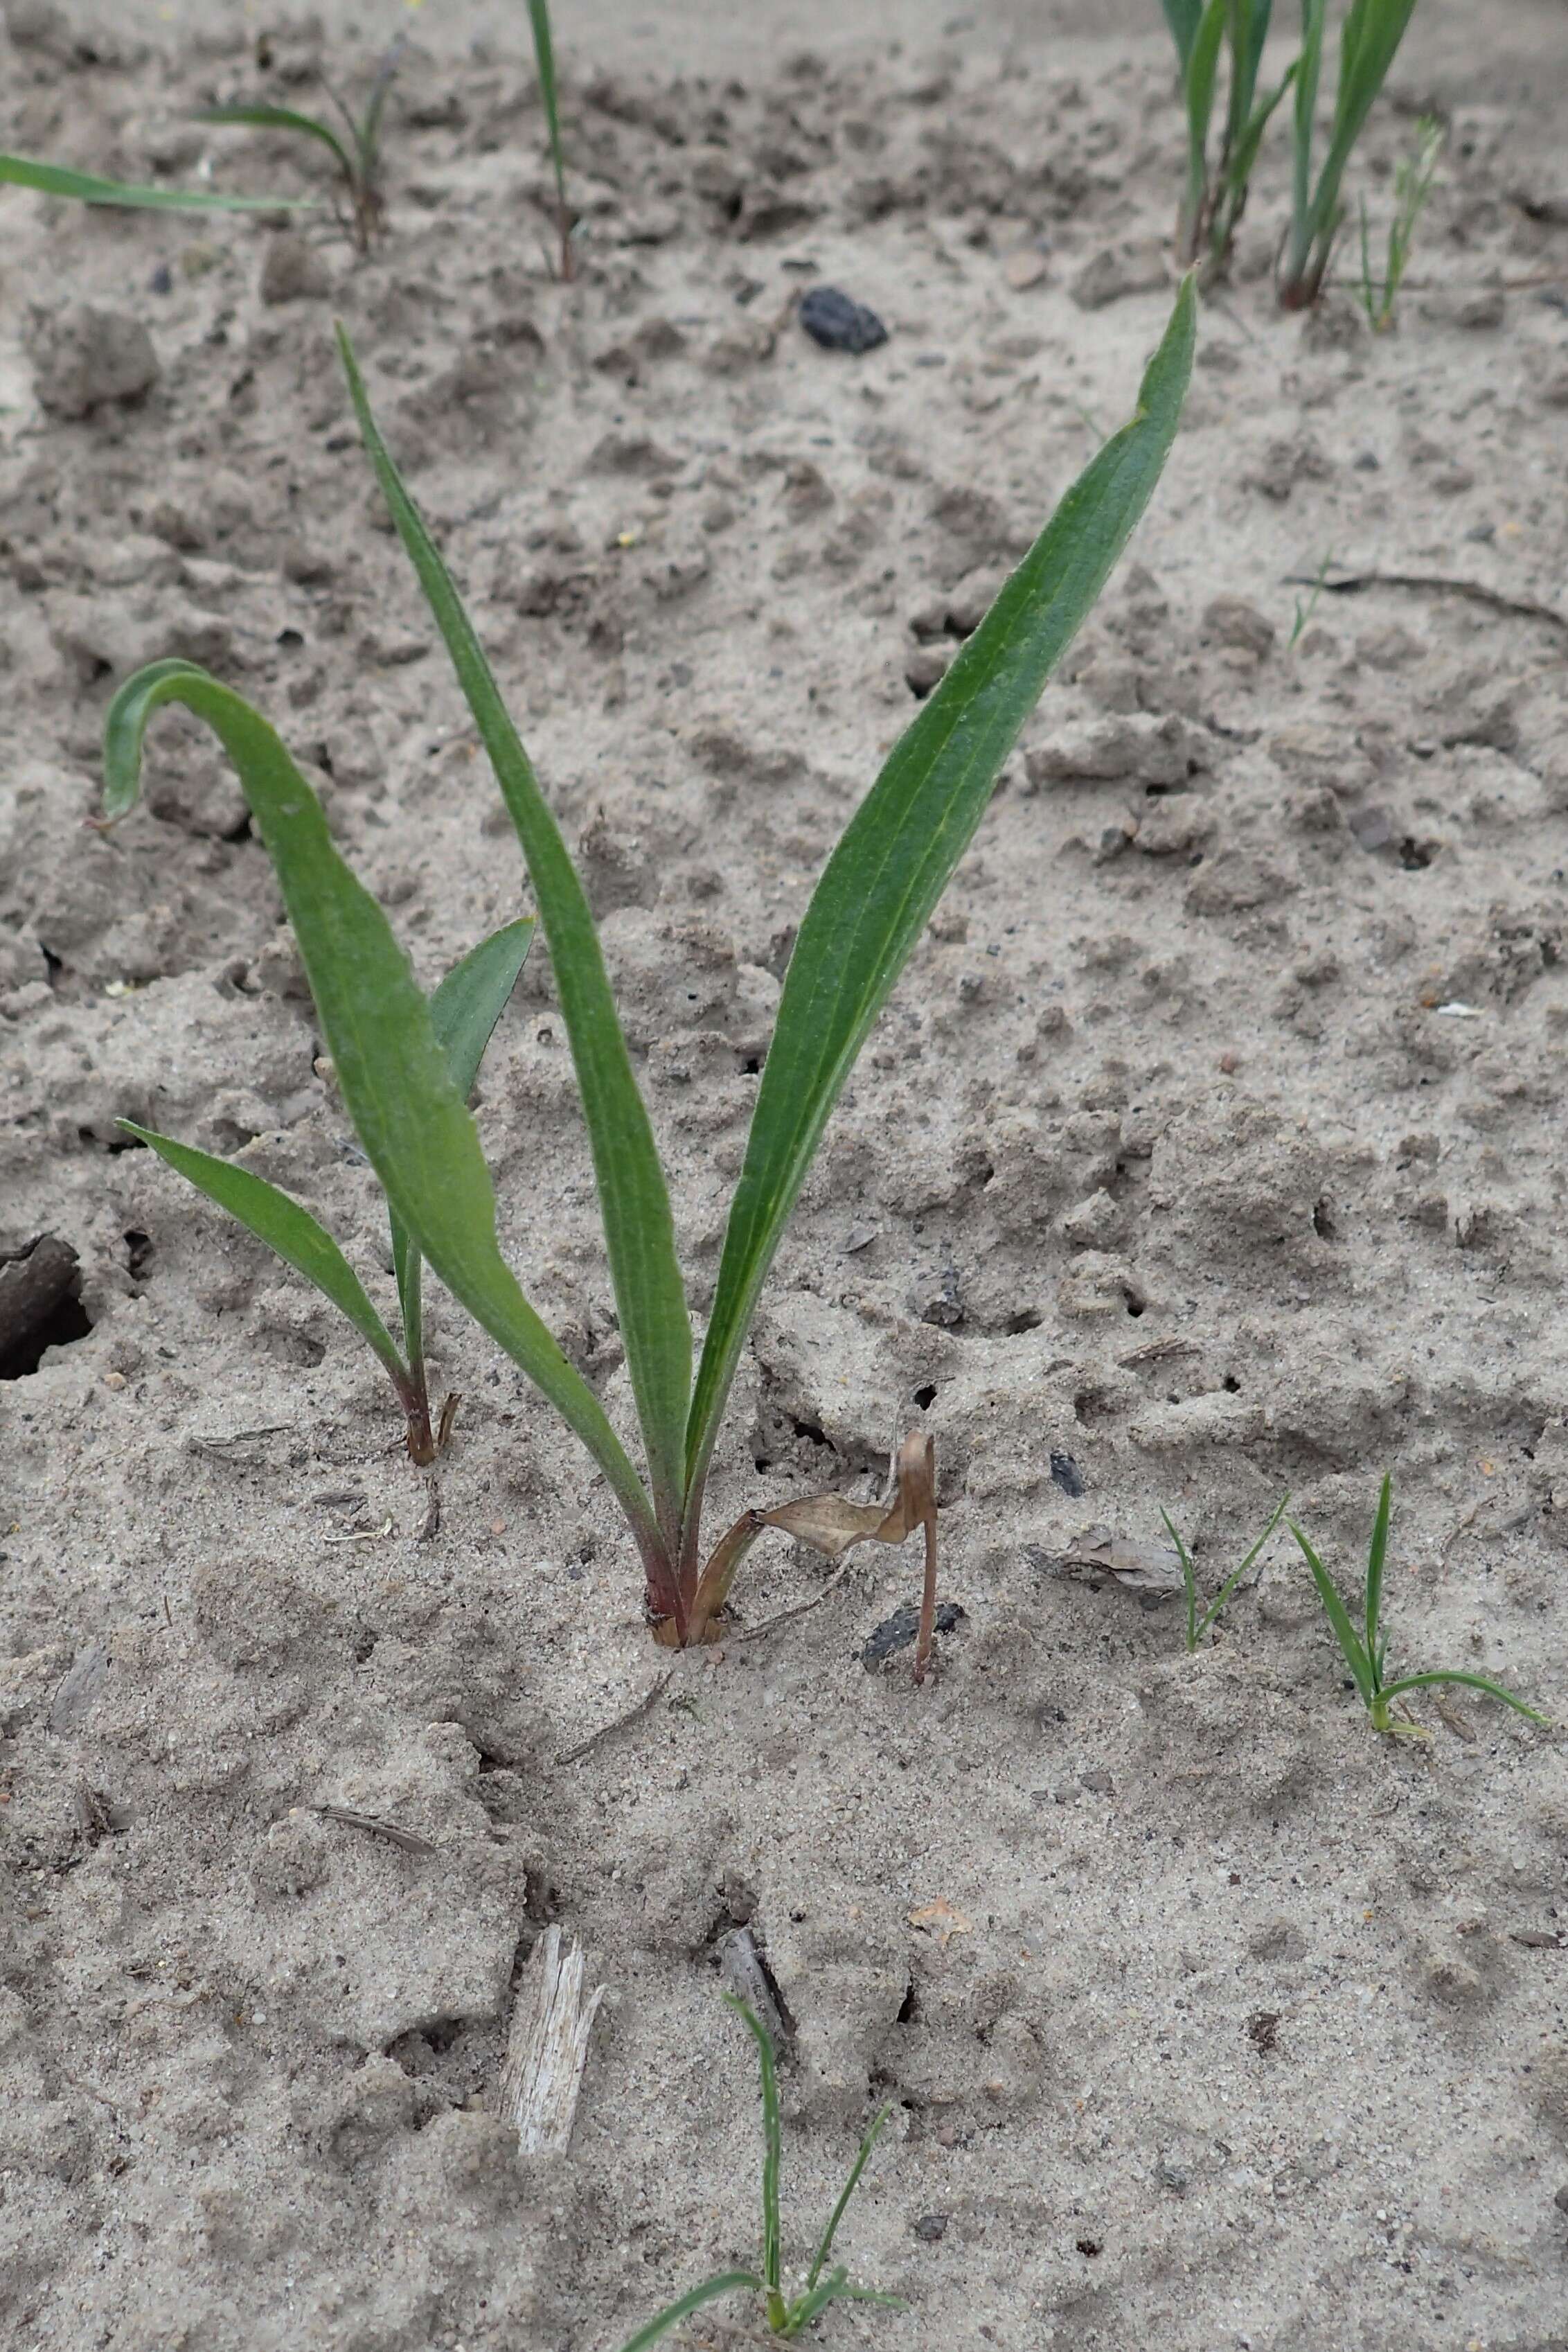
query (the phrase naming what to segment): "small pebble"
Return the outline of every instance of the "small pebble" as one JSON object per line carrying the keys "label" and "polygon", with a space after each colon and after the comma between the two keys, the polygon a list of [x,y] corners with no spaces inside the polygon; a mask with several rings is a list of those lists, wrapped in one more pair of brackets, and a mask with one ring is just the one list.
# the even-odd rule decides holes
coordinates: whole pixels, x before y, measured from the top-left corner
{"label": "small pebble", "polygon": [[800,326],[821,348],[861,355],[888,341],[887,330],[875,313],[832,287],[811,288],[801,299],[799,310]]}
{"label": "small pebble", "polygon": [[[860,1652],[861,1661],[868,1672],[876,1672],[893,1654],[915,1643],[919,1626],[919,1607],[913,1602],[904,1604],[873,1630]],[[943,1635],[952,1632],[965,1620],[966,1612],[957,1603],[939,1603],[935,1613],[935,1630]]]}

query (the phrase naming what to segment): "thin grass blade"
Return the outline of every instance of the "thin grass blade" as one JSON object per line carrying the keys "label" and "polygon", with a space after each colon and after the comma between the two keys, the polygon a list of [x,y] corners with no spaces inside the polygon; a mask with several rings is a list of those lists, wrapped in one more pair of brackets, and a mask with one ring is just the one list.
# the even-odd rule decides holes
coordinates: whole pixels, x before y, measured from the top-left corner
{"label": "thin grass blade", "polygon": [[194,1187],[237,1221],[314,1285],[340,1311],[369,1343],[402,1392],[406,1394],[410,1379],[399,1349],[340,1248],[309,1212],[268,1181],[222,1158],[172,1139],[125,1118],[117,1123],[152,1150]]}
{"label": "thin grass blade", "polygon": [[1373,1664],[1356,1633],[1344,1602],[1322,1562],[1301,1529],[1291,1522],[1291,1531],[1307,1561],[1327,1616],[1364,1703],[1370,1707],[1376,1693]]}
{"label": "thin grass blade", "polygon": [[535,52],[541,103],[547,125],[559,203],[564,212],[566,205],[564,157],[559,126],[557,81],[548,0],[528,0]]}
{"label": "thin grass blade", "polygon": [[1365,1584],[1364,1641],[1365,1651],[1374,1666],[1375,1685],[1381,1680],[1383,1645],[1379,1639],[1380,1610],[1391,1516],[1391,1477],[1386,1475],[1383,1480],[1369,1549]]}
{"label": "thin grass blade", "polygon": [[633,1074],[586,895],[448,572],[381,437],[348,339],[339,327],[340,350],[364,440],[393,520],[439,627],[522,845],[549,951],[587,1122],[622,1337],[660,1522],[673,1549],[685,1481],[685,1417],[691,1391],[691,1325],[674,1246],[673,1216],[653,1130]]}
{"label": "thin grass blade", "polygon": [[0,184],[15,184],[47,194],[75,199],[90,205],[183,212],[238,212],[309,209],[310,199],[234,195],[218,193],[120,183],[69,168],[0,153]]}
{"label": "thin grass blade", "polygon": [[1260,1534],[1238,1567],[1222,1585],[1197,1628],[1197,1639],[1208,1630],[1281,1522],[1290,1498],[1287,1491]]}
{"label": "thin grass blade", "polygon": [[1196,288],[1188,278],[1144,379],[1135,416],[1092,460],[898,744],[835,848],[807,909],[789,965],[729,1220],[688,1432],[688,1540],[718,1423],[761,1287],[830,1115],[869,1032],[985,813],[1001,767],[1056,663],[1092,608],[1155,488],[1175,436],[1190,370],[1197,315]]}
{"label": "thin grass blade", "polygon": [[828,2305],[838,2300],[874,2305],[897,2310],[904,2307],[900,2298],[854,2284],[841,2267],[812,2289],[804,2293],[790,2308],[783,2335],[791,2338],[804,2332]]}
{"label": "thin grass blade", "polygon": [[754,2273],[737,2271],[716,2275],[672,2303],[637,2331],[622,2348],[622,2352],[646,2352],[688,2316],[708,2304],[738,2291],[760,2291],[762,2283]]}
{"label": "thin grass blade", "polygon": [[808,2294],[814,2289],[831,2249],[838,2229],[875,2145],[892,2112],[891,2107],[884,2106],[874,2118],[862,2137],[853,2164],[818,2245],[807,2279]]}
{"label": "thin grass blade", "polygon": [[1338,92],[1328,152],[1313,204],[1314,227],[1319,238],[1331,234],[1338,216],[1340,184],[1350,155],[1385,79],[1413,14],[1416,0],[1355,0],[1342,28]]}
{"label": "thin grass blade", "polygon": [[1231,79],[1228,98],[1226,153],[1228,160],[1251,116],[1254,98],[1271,16],[1272,0],[1228,0],[1231,59]]}
{"label": "thin grass blade", "polygon": [[727,1993],[724,1998],[743,2021],[758,2047],[764,2134],[764,2156],[761,2184],[762,2219],[762,2281],[769,2299],[781,2295],[781,2247],[780,2189],[782,2158],[782,2130],[775,2058],[771,2038],[751,2006],[737,1997]]}
{"label": "thin grass blade", "polygon": [[1292,215],[1289,254],[1284,271],[1286,282],[1293,282],[1303,272],[1313,242],[1312,171],[1315,118],[1325,22],[1326,0],[1302,0],[1302,46],[1295,68],[1293,112]]}
{"label": "thin grass blade", "polygon": [[335,158],[346,181],[352,185],[356,177],[355,162],[349,150],[329,124],[297,110],[258,102],[219,106],[201,110],[193,119],[208,124],[285,131],[306,136],[326,146]]}
{"label": "thin grass blade", "polygon": [[1402,1676],[1383,1686],[1380,1696],[1386,1702],[1407,1691],[1448,1684],[1458,1685],[1472,1688],[1502,1703],[1537,1724],[1545,1724],[1550,1720],[1498,1684],[1484,1676],[1458,1670],[1438,1670]]}
{"label": "thin grass blade", "polygon": [[1194,1565],[1184,1540],[1166,1509],[1161,1505],[1160,1515],[1177,1554],[1182,1571],[1186,1601],[1186,1645],[1189,1654],[1196,1650],[1198,1638],[1197,1615],[1197,1595]]}
{"label": "thin grass blade", "polygon": [[[431,1019],[456,1091],[465,1103],[474,1086],[481,1061],[522,969],[535,931],[534,918],[521,918],[497,930],[477,945],[440,982],[430,1001]],[[402,1315],[404,1344],[412,1369],[423,1385],[422,1256],[394,1211],[389,1213],[392,1255]]]}
{"label": "thin grass blade", "polygon": [[526,1299],[497,1249],[494,1192],[474,1121],[454,1084],[428,1007],[382,910],[340,857],[316,797],[273,729],[244,699],[193,664],[173,660],[154,664],[128,680],[113,698],[105,724],[106,814],[118,819],[136,802],[146,728],[159,707],[181,702],[214,730],[228,754],[273,863],[345,1104],[390,1202],[448,1289],[503,1346],[580,1438],[607,1476],[638,1538],[651,1579],[662,1556],[644,1493],[597,1399]]}

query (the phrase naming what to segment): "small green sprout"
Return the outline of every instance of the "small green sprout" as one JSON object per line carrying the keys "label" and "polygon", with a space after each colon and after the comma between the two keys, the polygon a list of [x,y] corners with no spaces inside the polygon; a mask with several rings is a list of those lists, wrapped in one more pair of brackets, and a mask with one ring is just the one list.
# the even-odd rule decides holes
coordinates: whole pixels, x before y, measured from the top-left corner
{"label": "small green sprout", "polygon": [[540,100],[548,130],[556,193],[556,223],[559,240],[559,278],[565,282],[574,276],[574,250],[572,241],[575,215],[567,198],[563,147],[559,115],[558,89],[551,27],[548,0],[528,0],[536,58]]}
{"label": "small green sprout", "polygon": [[1375,1731],[1426,1738],[1431,1735],[1411,1719],[1396,1720],[1390,1710],[1394,1700],[1413,1690],[1455,1684],[1479,1690],[1540,1725],[1547,1719],[1498,1684],[1478,1675],[1459,1670],[1437,1670],[1386,1679],[1385,1673],[1386,1633],[1381,1623],[1382,1593],[1391,1513],[1391,1477],[1384,1476],[1370,1543],[1364,1586],[1363,1627],[1359,1634],[1339,1592],[1322,1560],[1299,1527],[1291,1521],[1290,1529],[1307,1562],[1333,1630]]}
{"label": "small green sprout", "polygon": [[[1175,238],[1177,261],[1184,266],[1203,262],[1211,276],[1225,268],[1246,203],[1251,174],[1267,124],[1297,71],[1293,65],[1277,88],[1259,99],[1257,87],[1273,0],[1162,0],[1176,47],[1188,128],[1188,171]],[[1228,61],[1227,116],[1218,155],[1211,166],[1209,139],[1222,48]]]}
{"label": "small green sprout", "polygon": [[832,2302],[850,2300],[899,2308],[897,2298],[855,2285],[841,2264],[826,2269],[837,2231],[891,2110],[885,2106],[873,2119],[861,2143],[851,2171],[819,2242],[803,2287],[791,2298],[782,2284],[780,2198],[782,2129],[774,2052],[768,2032],[747,2003],[732,1995],[725,1996],[756,2040],[759,2061],[764,2145],[761,2181],[762,2245],[760,2272],[734,2271],[716,2275],[660,2312],[627,2342],[622,2352],[645,2352],[688,2315],[708,2303],[739,2291],[761,2295],[768,2329],[782,2340],[800,2336]]}
{"label": "small green sprout", "polygon": [[402,36],[390,47],[375,73],[363,110],[357,115],[332,84],[323,85],[347,131],[345,139],[324,119],[262,101],[241,102],[204,110],[197,119],[210,124],[289,131],[325,145],[336,163],[348,209],[346,226],[359,254],[368,254],[385,226],[382,160],[382,127],[387,98],[402,60],[404,41]]}
{"label": "small green sprout", "polygon": [[1304,597],[1298,595],[1294,601],[1293,620],[1287,648],[1293,651],[1312,619],[1324,590],[1329,573],[1334,567],[1334,558],[1331,551],[1325,553],[1310,583],[1310,593]]}
{"label": "small green sprout", "polygon": [[1145,373],[1134,415],[1093,456],[893,751],[829,858],[801,919],[759,1084],[698,1360],[667,1184],[580,878],[443,558],[386,449],[346,336],[339,343],[363,443],[449,654],[520,842],[550,960],[591,1150],[622,1341],[647,1470],[640,1475],[599,1398],[528,1300],[498,1247],[495,1191],[478,1136],[406,957],[382,910],[339,853],[318,800],[271,725],[231,688],[180,659],[153,664],[122,684],[105,719],[105,819],[122,819],[137,802],[147,729],[160,707],[181,702],[214,730],[232,761],[277,876],[344,1105],[393,1212],[441,1282],[514,1360],[590,1452],[617,1499],[643,1562],[650,1621],[666,1647],[714,1639],[739,1563],[766,1528],[781,1528],[835,1559],[862,1539],[901,1544],[918,1524],[926,1533],[926,1629],[936,1569],[930,1439],[916,1431],[901,1450],[896,1494],[874,1506],[831,1495],[744,1513],[710,1552],[701,1526],[713,1453],[764,1284],[831,1114],[871,1031],[985,814],[1003,765],[1055,667],[1095,603],[1161,475],[1176,433],[1193,357],[1197,297],[1189,278]]}
{"label": "small green sprout", "polygon": [[1236,1570],[1228,1577],[1200,1619],[1198,1613],[1198,1597],[1193,1563],[1186,1545],[1168,1512],[1161,1507],[1161,1517],[1176,1550],[1182,1570],[1186,1601],[1186,1646],[1189,1654],[1194,1654],[1234,1591],[1277,1528],[1290,1500],[1288,1492],[1281,1498],[1269,1522]]}
{"label": "small green sprout", "polygon": [[19,185],[45,194],[68,198],[95,205],[138,209],[193,212],[235,212],[309,208],[309,200],[231,194],[217,192],[120,183],[70,168],[0,153],[0,184]]}
{"label": "small green sprout", "polygon": [[1388,228],[1386,251],[1380,284],[1374,280],[1371,257],[1369,218],[1364,198],[1360,206],[1361,276],[1358,292],[1371,329],[1377,333],[1387,331],[1394,322],[1396,299],[1407,267],[1416,228],[1431,188],[1445,142],[1445,127],[1435,118],[1428,116],[1418,121],[1415,152],[1400,160],[1396,168],[1394,184],[1395,213]]}
{"label": "small green sprout", "polygon": [[1344,213],[1340,188],[1349,158],[1390,68],[1414,10],[1416,0],[1353,0],[1341,29],[1338,85],[1327,152],[1320,173],[1313,178],[1314,121],[1326,25],[1327,0],[1302,0],[1303,45],[1294,75],[1292,213],[1279,267],[1278,289],[1281,306],[1291,310],[1311,307],[1319,298]]}
{"label": "small green sprout", "polygon": [[[389,1212],[392,1254],[400,1302],[403,1343],[400,1350],[340,1248],[310,1213],[268,1180],[227,1160],[122,1118],[118,1123],[313,1283],[363,1336],[389,1374],[405,1417],[409,1454],[416,1465],[428,1468],[446,1441],[458,1401],[451,1395],[433,1423],[424,1350],[421,1255],[394,1211]],[[527,917],[512,922],[484,940],[449,972],[430,999],[430,1019],[456,1092],[465,1100],[531,943],[536,923]]]}

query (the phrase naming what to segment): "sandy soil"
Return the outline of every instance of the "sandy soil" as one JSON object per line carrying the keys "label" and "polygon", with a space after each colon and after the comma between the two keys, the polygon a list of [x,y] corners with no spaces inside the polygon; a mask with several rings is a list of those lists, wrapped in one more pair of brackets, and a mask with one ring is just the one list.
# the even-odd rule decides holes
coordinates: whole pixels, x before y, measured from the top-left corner
{"label": "sandy soil", "polygon": [[[1568,2328],[1568,1777],[1560,1739],[1481,1702],[1421,1710],[1431,1743],[1376,1741],[1359,1717],[1299,1561],[1276,1541],[1259,1585],[1189,1661],[1175,1610],[1082,1563],[1085,1529],[1147,1547],[1176,1513],[1216,1583],[1287,1487],[1347,1583],[1391,1469],[1398,1515],[1390,1577],[1395,1653],[1509,1678],[1552,1717],[1568,1713],[1568,1646],[1556,1598],[1568,1523],[1561,1088],[1568,1052],[1568,215],[1551,102],[1563,78],[1559,19],[1501,11],[1463,45],[1445,14],[1369,133],[1360,183],[1384,209],[1414,110],[1435,93],[1452,105],[1448,157],[1396,332],[1374,340],[1343,297],[1303,325],[1272,305],[1268,260],[1283,215],[1277,150],[1246,224],[1235,284],[1208,308],[1186,427],[1131,556],[1032,724],[975,847],[866,1054],[767,1297],[726,1439],[714,1522],[752,1502],[830,1486],[869,1496],[893,1435],[924,1422],[943,1463],[945,1591],[965,1612],[933,1688],[866,1669],[872,1632],[911,1595],[911,1556],[857,1556],[816,1611],[758,1640],[671,1662],[651,1647],[631,1549],[597,1478],[438,1296],[438,1370],[466,1402],[425,1543],[380,1374],[346,1330],[287,1273],[117,1133],[121,1113],[287,1182],[390,1297],[376,1194],[329,1087],[267,865],[211,743],[177,717],[160,721],[149,807],[110,839],[86,831],[115,681],[143,658],[195,655],[277,719],[426,976],[528,900],[516,849],[348,422],[327,323],[335,307],[439,530],[557,805],[580,849],[670,1170],[696,1307],[709,1293],[792,926],[847,814],[969,612],[1124,410],[1168,307],[1167,231],[1183,137],[1158,40],[1070,58],[991,17],[962,51],[780,39],[740,81],[613,55],[613,11],[570,79],[570,148],[586,216],[580,281],[551,284],[541,259],[546,184],[527,62],[506,47],[413,62],[393,113],[391,235],[370,264],[267,225],[78,213],[8,194],[0,315],[0,1252],[56,1233],[80,1252],[88,1330],[0,1391],[0,2312],[7,2342],[53,2352],[613,2352],[638,2320],[706,2272],[753,2258],[757,2120],[747,2047],[719,1999],[722,1954],[748,1925],[796,2031],[784,2055],[790,2254],[829,2202],[869,2113],[894,2117],[845,2228],[856,2275],[905,2299],[903,2313],[834,2311],[822,2341],[1033,2352],[1406,2352],[1558,2345]],[[253,86],[235,10],[176,67],[124,30],[13,4],[4,142],[137,175],[292,185],[298,159],[191,129],[193,104]],[[507,1244],[532,1295],[623,1425],[628,1401],[582,1139],[543,957],[504,1019],[478,1097]],[[517,1976],[549,1920],[580,1939],[607,1988],[569,2156],[526,2159],[495,2112]],[[889,341],[859,361],[826,354],[792,315],[799,292],[834,283],[876,307]],[[810,1598],[822,1569],[777,1542],[747,1568],[745,1624]],[[320,44],[286,29],[274,41],[276,87],[308,94]],[[83,358],[82,304],[145,323]],[[688,2331],[701,2344],[758,2341],[741,2307]],[[389,1821],[433,1849],[413,1853],[321,1809]],[[1291,584],[1346,573],[1409,576],[1347,594]]]}

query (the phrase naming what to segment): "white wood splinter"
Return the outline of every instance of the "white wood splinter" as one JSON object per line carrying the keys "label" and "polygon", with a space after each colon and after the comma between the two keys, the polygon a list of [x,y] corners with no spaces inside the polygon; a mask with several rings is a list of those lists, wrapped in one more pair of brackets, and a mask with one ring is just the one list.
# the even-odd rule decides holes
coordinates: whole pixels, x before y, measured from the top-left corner
{"label": "white wood splinter", "polygon": [[569,2147],[583,2078],[592,2022],[604,1994],[602,1986],[583,2000],[584,1959],[580,1946],[564,1946],[559,1927],[551,1925],[535,1948],[514,2008],[499,2092],[499,2113],[517,2126],[520,2153],[565,2152]]}

